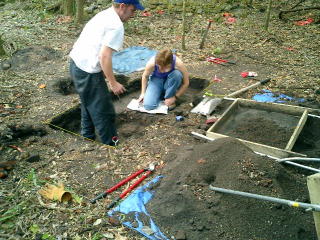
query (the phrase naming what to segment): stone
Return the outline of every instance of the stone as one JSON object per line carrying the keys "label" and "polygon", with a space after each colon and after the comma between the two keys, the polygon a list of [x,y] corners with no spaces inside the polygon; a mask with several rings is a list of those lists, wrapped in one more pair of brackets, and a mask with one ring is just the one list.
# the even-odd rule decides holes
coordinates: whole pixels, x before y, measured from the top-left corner
{"label": "stone", "polygon": [[24,160],[30,163],[39,162],[40,160],[40,155],[38,154],[33,154],[31,155],[27,158]]}
{"label": "stone", "polygon": [[185,232],[181,230],[180,230],[176,233],[175,238],[177,240],[186,240],[187,238]]}

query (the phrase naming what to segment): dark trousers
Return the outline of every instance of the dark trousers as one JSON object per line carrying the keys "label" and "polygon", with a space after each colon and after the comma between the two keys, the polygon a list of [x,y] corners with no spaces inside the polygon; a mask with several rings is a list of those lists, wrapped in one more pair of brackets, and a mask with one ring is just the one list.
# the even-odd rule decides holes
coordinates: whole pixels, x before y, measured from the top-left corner
{"label": "dark trousers", "polygon": [[75,63],[71,59],[70,66],[70,73],[74,83],[76,90],[80,96],[81,104],[81,135],[91,139],[95,139],[95,129],[99,136],[102,143],[110,145],[113,145],[112,138],[113,136],[117,136],[117,133],[115,123],[115,111],[111,97],[109,92],[102,72],[96,73],[88,73],[78,68]]}

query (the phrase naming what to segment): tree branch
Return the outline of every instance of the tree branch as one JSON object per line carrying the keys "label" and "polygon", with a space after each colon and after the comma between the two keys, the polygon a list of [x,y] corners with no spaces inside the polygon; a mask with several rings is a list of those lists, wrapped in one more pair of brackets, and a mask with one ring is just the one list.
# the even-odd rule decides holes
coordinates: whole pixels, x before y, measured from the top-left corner
{"label": "tree branch", "polygon": [[283,19],[283,15],[287,13],[294,12],[302,11],[313,10],[317,9],[318,11],[320,8],[320,6],[315,6],[317,7],[309,7],[296,9],[284,10],[280,11],[279,14],[279,19]]}

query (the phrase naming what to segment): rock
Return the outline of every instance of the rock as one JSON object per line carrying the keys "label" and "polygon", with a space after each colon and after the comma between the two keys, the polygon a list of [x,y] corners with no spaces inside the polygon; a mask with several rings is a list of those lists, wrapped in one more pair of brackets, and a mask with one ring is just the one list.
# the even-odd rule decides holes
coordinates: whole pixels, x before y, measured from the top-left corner
{"label": "rock", "polygon": [[8,62],[3,62],[1,65],[1,69],[3,70],[7,70],[11,68],[11,64]]}
{"label": "rock", "polygon": [[132,224],[133,229],[134,228],[138,228],[139,226],[138,222],[136,221],[135,220]]}
{"label": "rock", "polygon": [[93,226],[96,226],[101,224],[102,223],[102,219],[97,219],[93,224]]}
{"label": "rock", "polygon": [[3,179],[7,177],[8,175],[7,171],[3,169],[0,169],[0,179]]}
{"label": "rock", "polygon": [[199,129],[207,131],[210,127],[209,125],[205,124],[201,124],[199,127]]}
{"label": "rock", "polygon": [[109,217],[108,220],[109,223],[114,226],[118,226],[122,224],[120,222],[117,218],[111,217]]}
{"label": "rock", "polygon": [[148,226],[143,226],[142,229],[143,232],[149,235],[153,234],[155,232]]}
{"label": "rock", "polygon": [[115,238],[113,234],[108,232],[106,233],[101,234],[104,235],[102,236],[108,239],[114,239]]}
{"label": "rock", "polygon": [[181,230],[179,230],[175,236],[175,239],[178,240],[186,240],[187,238],[185,232]]}
{"label": "rock", "polygon": [[40,155],[38,154],[33,154],[31,155],[27,158],[24,160],[30,163],[39,162],[40,160]]}
{"label": "rock", "polygon": [[203,226],[198,226],[197,229],[198,231],[202,231],[205,230],[205,226],[201,225]]}

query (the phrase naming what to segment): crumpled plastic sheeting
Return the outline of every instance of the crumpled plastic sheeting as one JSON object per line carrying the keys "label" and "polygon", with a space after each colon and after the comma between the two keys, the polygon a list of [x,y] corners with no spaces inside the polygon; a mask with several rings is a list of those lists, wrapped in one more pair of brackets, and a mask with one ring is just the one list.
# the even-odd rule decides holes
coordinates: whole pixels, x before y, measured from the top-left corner
{"label": "crumpled plastic sheeting", "polygon": [[[132,222],[126,221],[125,217],[123,221],[120,219],[119,220],[123,222],[121,223],[131,229],[135,230],[143,235],[147,238],[153,240],[169,240],[160,230],[153,221],[150,215],[146,210],[145,205],[151,200],[153,196],[153,192],[148,191],[148,187],[152,184],[154,184],[160,180],[164,176],[158,176],[143,186],[136,190],[131,194],[115,208],[107,213],[109,216],[113,216],[116,212],[120,212],[124,214],[128,214],[133,212],[135,216],[135,220],[138,224],[138,227],[133,227]],[[144,218],[148,215],[150,226],[146,226],[151,228],[153,233],[149,234],[144,231],[145,227],[142,221],[139,220],[139,214],[143,212]]]}
{"label": "crumpled plastic sheeting", "polygon": [[157,51],[145,47],[139,46],[134,46],[125,49],[121,51],[113,53],[112,59],[113,65],[113,71],[118,74],[124,74],[124,75],[132,73],[132,72],[144,70],[146,64],[151,57],[156,55]]}
{"label": "crumpled plastic sheeting", "polygon": [[302,98],[296,98],[288,96],[284,94],[275,94],[270,91],[271,90],[263,89],[262,92],[264,93],[259,93],[253,96],[252,99],[258,102],[269,102],[280,103],[284,103],[289,101],[296,102],[303,102],[306,100]]}

